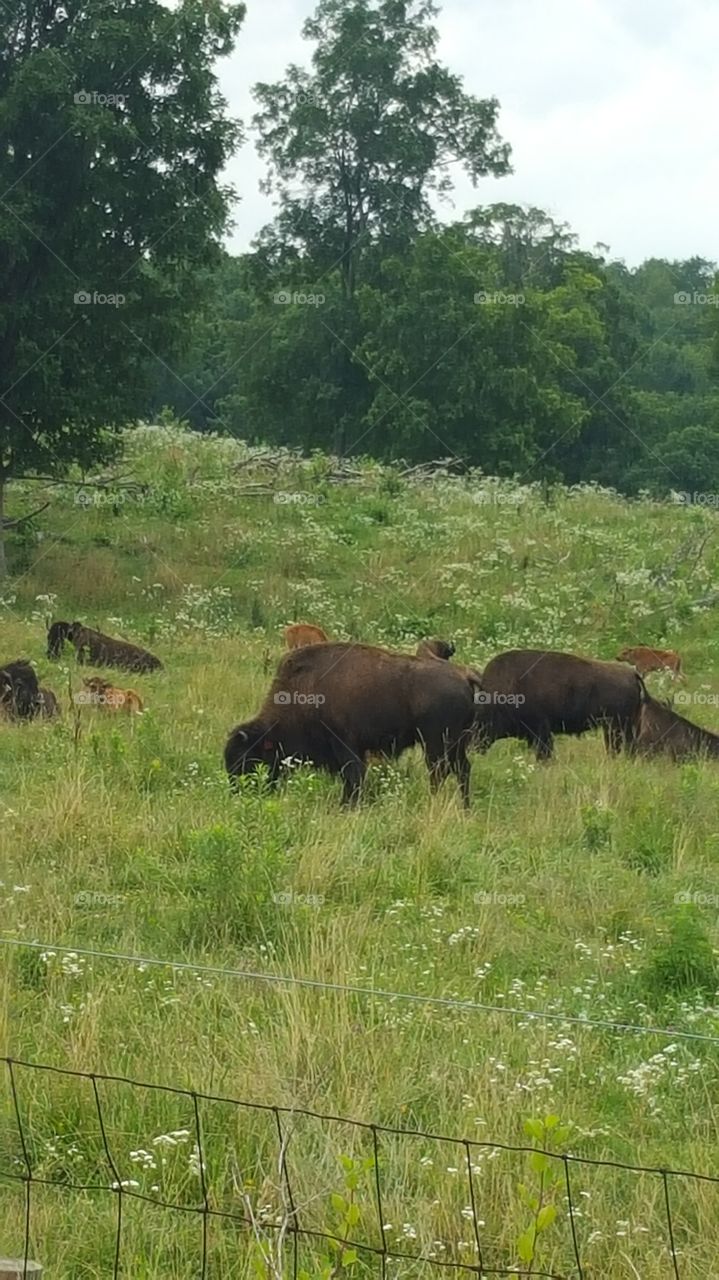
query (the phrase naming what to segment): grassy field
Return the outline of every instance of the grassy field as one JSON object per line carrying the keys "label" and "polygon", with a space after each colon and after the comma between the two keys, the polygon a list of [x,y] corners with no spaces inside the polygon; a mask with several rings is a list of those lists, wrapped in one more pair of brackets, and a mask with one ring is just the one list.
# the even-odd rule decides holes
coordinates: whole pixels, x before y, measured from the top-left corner
{"label": "grassy field", "polygon": [[[546,491],[471,477],[417,482],[368,464],[336,484],[324,458],[267,462],[234,441],[196,438],[172,426],[130,432],[110,490],[29,484],[11,497],[11,515],[50,499],[52,505],[11,549],[14,576],[0,591],[1,659],[29,656],[64,704],[60,724],[0,725],[0,897],[3,939],[42,942],[43,949],[0,946],[0,1052],[17,1058],[483,1142],[531,1145],[524,1122],[554,1114],[571,1128],[558,1147],[580,1156],[716,1173],[717,1044],[527,1018],[532,1010],[717,1036],[718,774],[715,766],[606,760],[599,735],[559,740],[556,761],[540,767],[520,743],[500,743],[473,764],[471,814],[462,812],[453,782],[432,798],[419,755],[371,771],[365,802],[356,812],[340,811],[338,783],[301,769],[272,797],[253,781],[233,797],[220,765],[227,730],[257,709],[282,648],[281,626],[296,619],[318,622],[332,635],[411,650],[421,635],[452,636],[459,660],[479,665],[505,648],[537,644],[610,658],[626,643],[654,643],[680,648],[687,673],[685,715],[712,728],[719,726],[719,633],[712,593],[719,569],[715,514],[700,508],[626,501],[596,489]],[[100,1083],[114,1170],[109,1167],[89,1082],[17,1069],[18,1096],[35,1176],[70,1183],[126,1182],[150,1197],[201,1205],[203,1188],[190,1099]],[[208,1277],[292,1276],[291,1251],[278,1263],[267,1256],[284,1204],[273,1115],[202,1103],[204,1179],[212,1206],[254,1216],[254,1233],[217,1217],[210,1224]],[[477,1265],[464,1149],[420,1136],[381,1140],[382,1216],[387,1248]],[[587,1276],[651,1280],[672,1275],[661,1178],[585,1166],[573,1172],[576,1229]],[[286,1158],[302,1226],[343,1234],[381,1246],[368,1134],[338,1123],[295,1117]],[[557,1211],[522,1273],[576,1275],[564,1181],[551,1188],[539,1161],[492,1146],[473,1150],[473,1181],[485,1268],[522,1268],[519,1238],[536,1216],[525,1201],[537,1188]],[[149,645],[166,663],[160,674],[116,679],[139,690],[148,710],[132,724],[69,703],[82,681],[68,649],[59,664],[45,658],[46,615],[75,619]],[[41,1186],[33,1188],[31,1250],[54,1280],[86,1280],[113,1275],[116,1196]],[[122,1274],[141,1280],[199,1277],[201,1225],[197,1218],[123,1198]],[[674,1235],[682,1280],[708,1280],[719,1252],[719,1186],[671,1182]],[[481,1011],[56,952],[51,944],[504,1006],[519,1012]],[[0,1253],[23,1253],[24,1188],[0,1176]],[[301,1255],[308,1277],[380,1275],[376,1260],[333,1257],[320,1240]],[[0,1093],[0,1173],[24,1171],[7,1070]],[[388,1265],[387,1275],[414,1280],[440,1270],[411,1260]]]}

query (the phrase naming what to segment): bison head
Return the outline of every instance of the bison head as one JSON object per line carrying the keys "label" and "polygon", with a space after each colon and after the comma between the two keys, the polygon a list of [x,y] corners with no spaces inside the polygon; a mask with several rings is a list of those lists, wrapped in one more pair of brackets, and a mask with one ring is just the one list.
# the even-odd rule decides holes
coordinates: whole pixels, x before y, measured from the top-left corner
{"label": "bison head", "polygon": [[424,657],[433,657],[448,661],[456,652],[455,647],[453,643],[439,638],[421,640],[417,647],[416,652],[417,656]]}
{"label": "bison head", "polygon": [[63,621],[58,621],[51,624],[48,628],[47,636],[48,640],[47,654],[48,658],[56,658],[61,655],[64,643],[68,637],[70,632],[70,623]]}
{"label": "bison head", "polygon": [[281,747],[270,729],[259,721],[255,720],[240,725],[233,729],[227,742],[224,755],[226,770],[231,779],[253,772],[262,764],[268,767],[270,774],[270,781],[274,782],[278,777],[282,755]]}

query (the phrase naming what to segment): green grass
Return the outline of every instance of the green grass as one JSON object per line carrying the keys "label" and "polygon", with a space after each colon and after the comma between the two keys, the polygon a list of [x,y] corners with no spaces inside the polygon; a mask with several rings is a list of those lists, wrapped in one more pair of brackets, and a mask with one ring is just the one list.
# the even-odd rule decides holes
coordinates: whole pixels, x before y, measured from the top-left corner
{"label": "green grass", "polygon": [[[15,575],[1,591],[2,659],[29,656],[65,706],[61,724],[0,725],[0,903],[3,937],[153,957],[717,1035],[717,885],[719,773],[714,766],[606,760],[599,736],[559,740],[556,762],[540,767],[520,743],[501,743],[473,764],[471,814],[463,814],[452,782],[432,798],[419,756],[373,771],[359,811],[340,811],[337,782],[300,770],[271,798],[252,782],[233,797],[220,766],[227,731],[258,708],[291,620],[317,621],[331,634],[410,649],[427,633],[453,637],[459,659],[479,666],[502,648],[539,644],[607,658],[629,643],[671,644],[683,654],[692,719],[717,728],[719,640],[710,598],[719,568],[719,546],[711,512],[620,499],[598,490],[542,492],[470,477],[413,487],[368,462],[356,483],[333,484],[322,458],[269,468],[235,442],[195,438],[172,427],[131,433],[117,475],[137,477],[147,489],[137,498],[78,505],[72,485],[48,488],[40,542],[32,531],[9,547]],[[717,1052],[710,1042],[634,1034],[229,977],[2,947],[1,1051],[18,1058],[481,1141],[523,1144],[525,1119],[555,1113],[575,1127],[565,1147],[578,1155],[710,1172],[715,1168]],[[475,1261],[462,1150],[410,1136],[382,1143],[383,1215],[391,1248]],[[660,1179],[585,1167],[576,1173],[577,1229],[588,1275],[658,1280],[670,1273]],[[118,1085],[101,1085],[115,1167],[148,1194],[200,1204],[191,1105]],[[67,707],[81,679],[68,651],[60,665],[44,657],[44,619],[49,612],[147,643],[166,663],[163,673],[116,680],[139,689],[148,711],[131,724],[84,708],[77,722]],[[111,1181],[88,1082],[19,1071],[19,1093],[37,1176],[88,1183]],[[202,1122],[211,1203],[239,1213],[251,1202],[259,1232],[283,1208],[273,1119],[204,1103]],[[112,1273],[115,1197],[37,1187],[33,1193],[33,1248],[54,1280],[88,1280]],[[287,1159],[304,1226],[333,1230],[345,1179],[340,1156],[368,1157],[367,1137],[338,1124],[296,1119]],[[136,1280],[198,1276],[199,1221],[124,1200],[123,1267]],[[497,1152],[477,1159],[475,1188],[486,1266],[519,1266],[517,1239],[528,1223],[517,1185],[534,1177],[524,1156]],[[671,1183],[682,1280],[706,1280],[719,1245],[716,1189]],[[253,1263],[249,1233],[217,1218],[210,1226],[210,1277],[292,1275]],[[540,1238],[535,1269],[571,1274],[573,1257],[563,1187],[554,1193],[558,1219]],[[23,1189],[0,1179],[0,1252],[22,1253]],[[23,1171],[7,1076],[0,1094],[0,1169]],[[373,1174],[359,1174],[357,1237],[379,1244]],[[40,502],[39,485],[11,494],[11,514]],[[323,1275],[319,1243],[303,1260],[311,1280]],[[394,1264],[392,1276],[430,1276],[420,1263]],[[248,495],[260,482],[304,500]],[[337,1274],[378,1274],[362,1260]],[[176,1148],[152,1140],[187,1128]]]}

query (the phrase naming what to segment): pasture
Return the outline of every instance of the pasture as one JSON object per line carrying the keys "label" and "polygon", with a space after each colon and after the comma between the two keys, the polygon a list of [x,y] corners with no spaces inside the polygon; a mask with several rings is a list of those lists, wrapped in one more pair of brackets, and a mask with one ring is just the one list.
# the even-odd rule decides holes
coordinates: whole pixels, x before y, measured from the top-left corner
{"label": "pasture", "polygon": [[[683,658],[682,713],[714,730],[719,727],[719,653],[716,516],[705,509],[622,499],[594,488],[544,490],[480,477],[418,479],[367,463],[339,482],[326,459],[256,454],[233,440],[195,437],[174,424],[131,431],[108,488],[28,484],[23,508],[52,503],[12,552],[13,574],[0,599],[0,660],[29,656],[64,708],[61,723],[0,724],[1,1053],[17,1058],[490,1143],[526,1144],[524,1121],[555,1115],[572,1128],[561,1149],[588,1157],[716,1173],[717,1044],[522,1016],[534,1012],[718,1036],[719,772],[715,765],[607,759],[600,734],[557,741],[556,761],[540,766],[522,744],[503,741],[472,763],[472,811],[463,813],[453,781],[432,798],[419,752],[370,770],[366,798],[355,812],[339,809],[339,782],[300,769],[272,796],[253,778],[231,795],[220,759],[228,730],[259,707],[291,621],[317,622],[332,636],[411,650],[427,634],[452,638],[460,661],[480,667],[505,648],[541,645],[609,659],[631,643],[676,648]],[[238,1279],[276,1274],[263,1259],[264,1224],[283,1214],[275,1151],[265,1123],[217,1105],[205,1123],[205,1179],[218,1204],[252,1207],[256,1233],[212,1221],[208,1276]],[[428,1138],[388,1142],[383,1155],[383,1214],[388,1244],[415,1254],[477,1264],[466,1181],[454,1155]],[[660,1181],[613,1169],[580,1170],[574,1214],[588,1276],[656,1280],[671,1275]],[[147,1193],[198,1203],[200,1182],[189,1107],[121,1085],[104,1086],[108,1133],[122,1178]],[[20,1104],[31,1121],[33,1167],[38,1176],[87,1184],[109,1179],[91,1091],[79,1081],[20,1072]],[[69,703],[92,668],[78,668],[69,647],[58,663],[45,657],[45,619],[70,617],[147,646],[162,658],[164,671],[127,678],[146,704],[142,716],[122,718]],[[111,1195],[38,1187],[33,1192],[33,1242],[51,1280],[92,1280],[112,1273],[116,1218]],[[475,1188],[486,1266],[521,1268],[517,1242],[529,1219],[518,1184],[537,1182],[526,1158],[488,1148],[476,1159]],[[125,1199],[122,1265],[133,1280],[176,1280],[198,1276],[198,1221]],[[334,1231],[346,1176],[340,1159],[368,1155],[356,1135],[336,1124],[299,1124],[291,1158],[296,1197],[317,1230]],[[719,1187],[674,1185],[674,1233],[682,1280],[705,1280],[719,1249]],[[538,1240],[532,1273],[574,1274],[563,1187],[550,1192],[558,1216]],[[0,1250],[23,1251],[23,1187],[0,1179]],[[452,1000],[446,1005],[229,976],[224,968]],[[308,1276],[380,1274],[366,1258],[333,1260],[320,1241],[301,1258]],[[23,1167],[6,1074],[0,1116],[0,1167]],[[363,1170],[353,1193],[366,1238],[376,1238],[372,1175]],[[188,970],[58,952],[51,945],[188,963]],[[386,1272],[408,1280],[437,1273],[408,1260]],[[670,676],[648,676],[652,691],[672,690]],[[14,939],[48,944],[42,951],[6,945]],[[465,1000],[493,1007],[489,1012],[456,1007]]]}

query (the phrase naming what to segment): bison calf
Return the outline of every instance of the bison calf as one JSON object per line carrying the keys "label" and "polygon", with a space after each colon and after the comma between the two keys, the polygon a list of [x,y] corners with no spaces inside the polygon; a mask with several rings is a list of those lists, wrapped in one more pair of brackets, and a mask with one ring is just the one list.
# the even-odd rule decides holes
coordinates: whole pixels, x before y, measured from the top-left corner
{"label": "bison calf", "polygon": [[631,747],[635,739],[639,709],[646,692],[640,676],[634,671],[615,663],[583,658],[565,653],[541,650],[513,650],[499,655],[488,663],[482,675],[475,736],[479,750],[485,750],[496,740],[511,737],[523,739],[535,748],[538,760],[550,758],[553,752],[553,735],[559,733],[577,735],[599,726],[603,727],[607,749],[615,751]]}
{"label": "bison calf", "polygon": [[114,712],[122,711],[139,714],[144,710],[144,705],[140,696],[135,690],[116,688],[101,677],[96,676],[84,679],[83,683],[88,691],[87,695],[82,693],[75,696],[78,703],[83,702]]}
{"label": "bison calf", "polygon": [[295,650],[283,657],[265,701],[257,716],[232,730],[225,748],[225,765],[231,780],[266,764],[272,783],[279,777],[282,761],[292,756],[343,778],[345,803],[356,801],[364,778],[369,753],[395,757],[415,744],[422,743],[433,789],[450,773],[456,774],[465,806],[469,805],[470,765],[466,754],[475,710],[473,683],[462,673],[442,662],[433,663],[370,646],[331,642]]}
{"label": "bison calf", "polygon": [[304,646],[328,643],[329,638],[323,629],[312,624],[298,623],[286,627],[284,634],[288,650],[292,650]]}
{"label": "bison calf", "polygon": [[654,671],[669,670],[678,678],[684,679],[681,669],[681,658],[677,651],[656,649],[644,646],[626,647],[617,656],[617,661],[631,664],[643,676]]}

